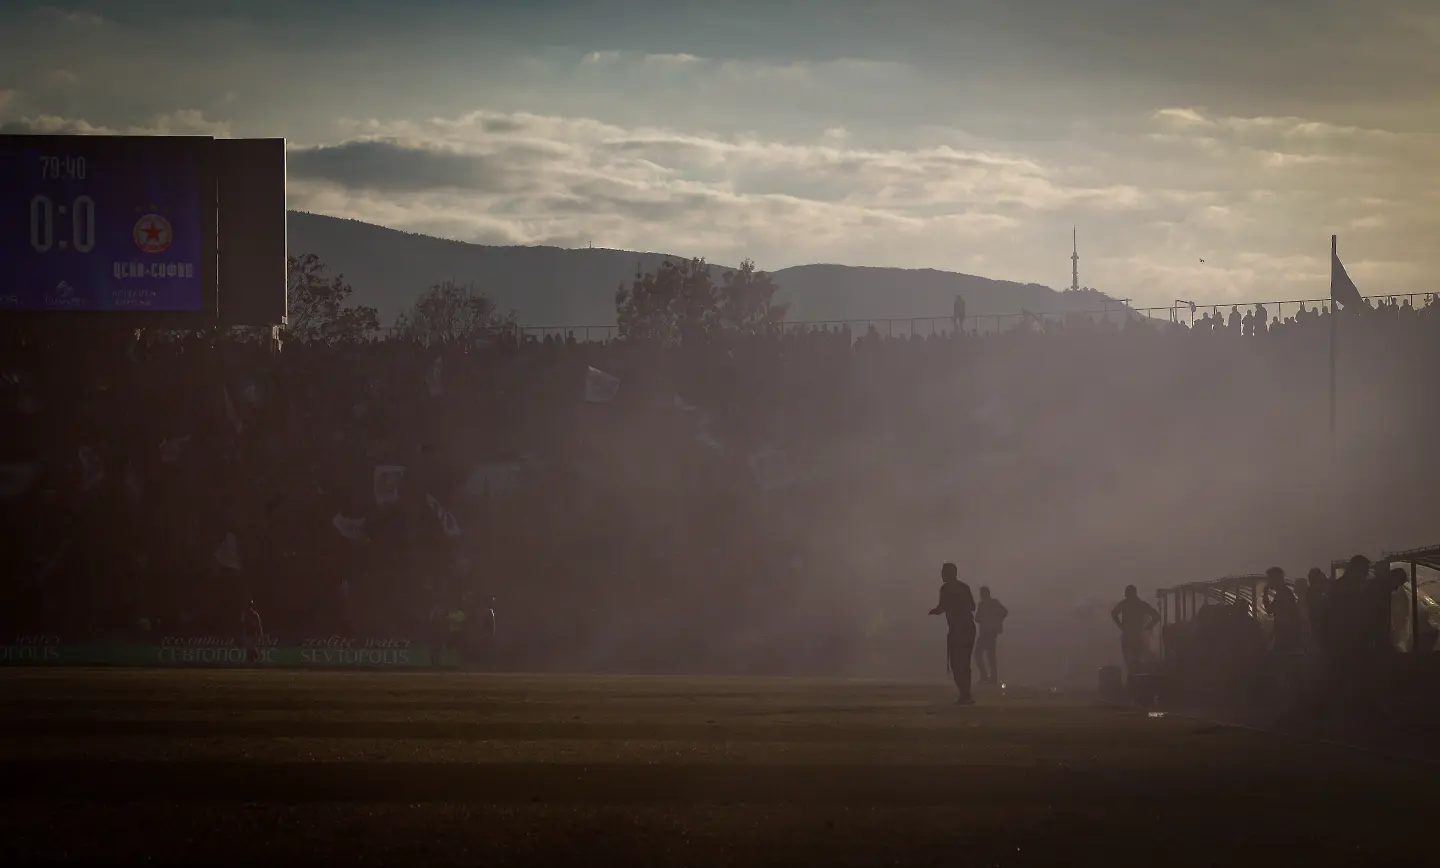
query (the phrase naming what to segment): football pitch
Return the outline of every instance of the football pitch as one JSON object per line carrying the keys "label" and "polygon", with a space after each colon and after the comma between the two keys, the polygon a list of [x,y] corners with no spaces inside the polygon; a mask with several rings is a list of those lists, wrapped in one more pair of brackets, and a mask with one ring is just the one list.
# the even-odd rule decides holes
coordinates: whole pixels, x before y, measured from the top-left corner
{"label": "football pitch", "polygon": [[1356,751],[1038,693],[982,694],[976,707],[955,707],[947,685],[804,679],[613,677],[273,671],[16,669],[0,670],[1,861],[7,864],[496,865],[1058,865],[1406,865],[1425,861],[1433,770]]}

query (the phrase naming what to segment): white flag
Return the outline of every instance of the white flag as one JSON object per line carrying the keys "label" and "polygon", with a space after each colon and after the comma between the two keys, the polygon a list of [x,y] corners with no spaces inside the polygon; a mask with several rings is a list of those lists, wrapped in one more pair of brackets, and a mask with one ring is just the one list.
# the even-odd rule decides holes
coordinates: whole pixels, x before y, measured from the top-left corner
{"label": "white flag", "polygon": [[786,454],[783,450],[771,449],[751,455],[750,464],[757,483],[762,490],[769,491],[783,490],[793,485],[794,479]]}
{"label": "white flag", "polygon": [[461,535],[461,530],[455,517],[435,498],[427,492],[426,499],[427,504],[435,514],[441,525],[444,532],[447,536],[457,537]]}
{"label": "white flag", "polygon": [[479,499],[486,497],[494,497],[501,493],[517,490],[520,486],[520,476],[523,465],[516,463],[488,463],[473,467],[463,490],[468,497]]}
{"label": "white flag", "polygon": [[405,474],[405,466],[376,466],[374,470],[373,487],[377,504],[383,505],[389,503],[397,502],[400,498],[400,490]]}
{"label": "white flag", "polygon": [[341,513],[337,513],[332,520],[333,525],[344,538],[359,542],[368,542],[364,518],[353,519],[346,517]]}
{"label": "white flag", "polygon": [[703,445],[716,450],[723,450],[723,444],[715,437],[711,428],[713,421],[708,415],[702,417],[697,426],[696,438]]}
{"label": "white flag", "polygon": [[214,558],[222,567],[233,570],[241,569],[238,553],[238,542],[235,534],[228,532],[214,553]]}
{"label": "white flag", "polygon": [[257,387],[254,382],[247,382],[242,391],[242,400],[251,405],[257,405],[259,402],[259,395]]}
{"label": "white flag", "polygon": [[585,389],[585,401],[595,403],[604,403],[612,401],[618,392],[620,380],[593,367],[588,367],[586,372]]}
{"label": "white flag", "polygon": [[82,489],[86,491],[94,490],[102,483],[106,475],[103,464],[97,452],[89,446],[79,448],[79,459],[81,464],[83,477]]}
{"label": "white flag", "polygon": [[443,375],[444,363],[443,358],[437,357],[433,363],[425,379],[429,393],[432,398],[439,398],[443,393]]}
{"label": "white flag", "polygon": [[678,393],[674,395],[673,401],[675,409],[685,412],[694,412],[697,408],[697,407],[687,404]]}
{"label": "white flag", "polygon": [[228,387],[222,385],[222,393],[224,404],[225,415],[227,420],[235,430],[237,434],[242,432],[243,424],[241,419],[231,399],[228,391]]}
{"label": "white flag", "polygon": [[160,445],[161,460],[166,464],[173,465],[178,464],[191,438],[188,434],[182,437],[168,438],[162,441]]}
{"label": "white flag", "polygon": [[0,498],[18,497],[28,491],[38,477],[40,468],[36,463],[9,463],[0,465]]}

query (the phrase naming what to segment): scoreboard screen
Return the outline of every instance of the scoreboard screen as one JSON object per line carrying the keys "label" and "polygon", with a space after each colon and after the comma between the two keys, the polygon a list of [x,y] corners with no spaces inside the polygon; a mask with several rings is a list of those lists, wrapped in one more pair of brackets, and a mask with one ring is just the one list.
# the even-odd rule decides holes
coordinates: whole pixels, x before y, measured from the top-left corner
{"label": "scoreboard screen", "polygon": [[217,192],[212,160],[214,140],[208,137],[159,137],[0,135],[0,311],[118,311],[201,314],[215,311]]}

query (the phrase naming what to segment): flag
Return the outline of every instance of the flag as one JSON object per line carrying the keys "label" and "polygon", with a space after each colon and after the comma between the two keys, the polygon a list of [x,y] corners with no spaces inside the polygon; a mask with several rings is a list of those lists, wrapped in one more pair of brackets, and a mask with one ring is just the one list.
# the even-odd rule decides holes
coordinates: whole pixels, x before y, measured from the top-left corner
{"label": "flag", "polygon": [[400,490],[405,474],[405,466],[382,466],[374,467],[373,482],[373,489],[377,504],[380,505],[400,501]]}
{"label": "flag", "polygon": [[332,520],[333,525],[343,537],[352,541],[363,542],[368,541],[365,518],[353,519],[346,517],[341,513],[337,513]]}
{"label": "flag", "polygon": [[1331,297],[1332,303],[1340,305],[1343,309],[1348,310],[1360,309],[1365,307],[1363,298],[1344,267],[1337,254],[1332,250],[1331,287]]}
{"label": "flag", "polygon": [[235,430],[237,434],[242,432],[243,428],[243,423],[230,397],[227,386],[222,386],[222,392],[225,416],[227,420]]}
{"label": "flag", "polygon": [[429,393],[432,398],[437,398],[443,395],[443,379],[444,363],[443,358],[437,357],[434,361],[430,369],[425,378],[425,380]]}
{"label": "flag", "polygon": [[593,403],[606,403],[612,401],[618,392],[620,380],[593,367],[587,367],[585,383],[585,401]]}
{"label": "flag", "polygon": [[454,515],[447,509],[432,495],[427,493],[426,500],[428,506],[436,516],[446,536],[456,537],[460,536],[462,532]]}
{"label": "flag", "polygon": [[227,532],[226,536],[217,548],[214,554],[215,559],[222,567],[233,570],[241,569],[238,551],[238,542],[236,536],[233,532]]}
{"label": "flag", "polygon": [[707,415],[702,415],[696,429],[696,438],[698,442],[707,447],[716,450],[723,450],[723,445],[713,433],[713,419]]}
{"label": "flag", "polygon": [[191,439],[189,435],[179,437],[167,438],[160,443],[161,459],[164,463],[171,465],[177,464],[181,459],[184,449]]}

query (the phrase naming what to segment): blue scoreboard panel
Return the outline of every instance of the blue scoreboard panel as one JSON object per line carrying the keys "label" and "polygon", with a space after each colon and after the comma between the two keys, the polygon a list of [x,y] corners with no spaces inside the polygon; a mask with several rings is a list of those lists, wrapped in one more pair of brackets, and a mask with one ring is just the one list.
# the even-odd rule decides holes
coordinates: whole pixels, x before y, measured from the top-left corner
{"label": "blue scoreboard panel", "polygon": [[211,137],[161,137],[0,135],[0,312],[93,311],[214,315],[216,304],[217,196]]}

